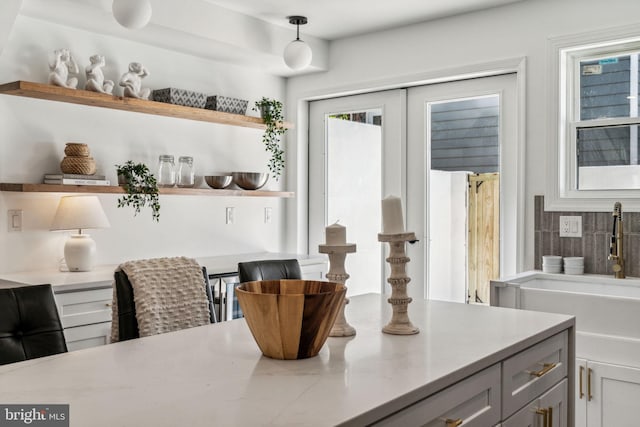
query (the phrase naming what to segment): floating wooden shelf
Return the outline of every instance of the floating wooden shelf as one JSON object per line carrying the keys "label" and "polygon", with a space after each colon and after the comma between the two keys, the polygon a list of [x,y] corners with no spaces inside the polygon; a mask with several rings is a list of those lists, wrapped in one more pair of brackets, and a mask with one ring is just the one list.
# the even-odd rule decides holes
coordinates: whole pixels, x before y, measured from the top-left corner
{"label": "floating wooden shelf", "polygon": [[[0,191],[25,192],[53,192],[76,193],[111,194],[124,194],[125,192],[123,188],[119,186],[97,186],[42,184],[16,183],[0,183]],[[269,197],[290,198],[294,197],[294,193],[285,191],[249,190],[223,189],[195,188],[175,188],[159,188],[159,194],[164,195],[218,196],[235,197]]]}
{"label": "floating wooden shelf", "polygon": [[[0,85],[0,93],[5,94],[70,103],[91,106],[137,112],[155,115],[173,117],[191,120],[209,122],[251,128],[264,129],[265,125],[261,118],[197,108],[188,107],[133,98],[124,97],[77,89],[72,89],[46,84],[23,81],[17,81]],[[284,126],[289,128],[293,126],[285,121]]]}

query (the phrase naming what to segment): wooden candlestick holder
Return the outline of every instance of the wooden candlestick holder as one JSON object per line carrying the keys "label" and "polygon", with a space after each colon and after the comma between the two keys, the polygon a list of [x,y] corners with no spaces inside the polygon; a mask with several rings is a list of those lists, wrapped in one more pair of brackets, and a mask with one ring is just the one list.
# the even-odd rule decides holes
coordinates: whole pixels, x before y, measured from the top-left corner
{"label": "wooden candlestick holder", "polygon": [[[344,284],[350,276],[346,273],[344,265],[347,253],[356,253],[356,244],[342,244],[336,245],[320,244],[318,252],[328,254],[329,260],[329,270],[325,277],[331,281],[338,282]],[[346,296],[339,311],[333,326],[329,334],[332,337],[343,337],[352,336],[356,334],[355,328],[348,324],[345,315],[345,306],[350,302]]]}
{"label": "wooden candlestick holder", "polygon": [[393,312],[391,320],[387,325],[383,327],[382,331],[389,334],[406,335],[415,334],[419,333],[419,328],[415,327],[411,322],[408,315],[408,305],[413,299],[407,295],[407,285],[411,280],[406,274],[406,265],[410,260],[405,251],[406,242],[416,240],[415,233],[411,232],[392,234],[378,233],[378,240],[381,242],[388,242],[390,246],[390,253],[386,260],[390,265],[391,272],[387,282],[391,285],[392,293],[388,301],[392,306]]}

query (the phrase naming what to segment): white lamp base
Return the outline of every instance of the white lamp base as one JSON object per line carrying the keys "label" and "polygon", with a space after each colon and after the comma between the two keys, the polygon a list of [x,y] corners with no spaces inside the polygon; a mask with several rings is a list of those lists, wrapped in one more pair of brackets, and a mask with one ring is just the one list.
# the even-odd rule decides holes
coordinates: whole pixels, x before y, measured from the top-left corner
{"label": "white lamp base", "polygon": [[70,272],[80,272],[91,271],[93,268],[96,249],[95,241],[87,234],[72,234],[65,244],[64,249],[64,254],[66,263]]}

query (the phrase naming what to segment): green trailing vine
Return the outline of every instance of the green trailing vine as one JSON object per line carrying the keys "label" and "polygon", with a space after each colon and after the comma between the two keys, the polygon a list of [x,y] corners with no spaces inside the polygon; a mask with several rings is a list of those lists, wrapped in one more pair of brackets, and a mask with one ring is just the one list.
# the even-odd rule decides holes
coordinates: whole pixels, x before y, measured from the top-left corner
{"label": "green trailing vine", "polygon": [[280,139],[286,133],[287,129],[284,125],[283,108],[283,104],[279,101],[263,97],[255,103],[254,111],[260,111],[261,115],[266,127],[262,140],[265,145],[265,150],[271,153],[268,165],[269,170],[274,178],[278,180],[285,166],[284,152],[280,147]]}
{"label": "green trailing vine", "polygon": [[134,216],[138,215],[143,207],[149,206],[152,211],[152,217],[154,221],[159,222],[160,212],[160,207],[157,182],[155,177],[144,163],[134,163],[129,160],[123,165],[116,165],[118,177],[123,180],[123,187],[127,194],[117,199],[119,208],[129,206],[134,208]]}

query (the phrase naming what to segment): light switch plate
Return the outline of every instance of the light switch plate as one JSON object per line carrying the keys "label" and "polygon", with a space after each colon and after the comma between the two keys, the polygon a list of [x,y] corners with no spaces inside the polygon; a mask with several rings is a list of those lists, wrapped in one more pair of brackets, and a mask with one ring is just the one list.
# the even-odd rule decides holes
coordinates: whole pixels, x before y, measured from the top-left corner
{"label": "light switch plate", "polygon": [[227,207],[226,210],[226,224],[234,224],[234,220],[235,208],[233,207]]}
{"label": "light switch plate", "polygon": [[560,237],[582,237],[582,216],[559,216],[559,233]]}
{"label": "light switch plate", "polygon": [[8,210],[8,232],[16,232],[22,231],[23,216],[23,212],[20,208],[16,210]]}

